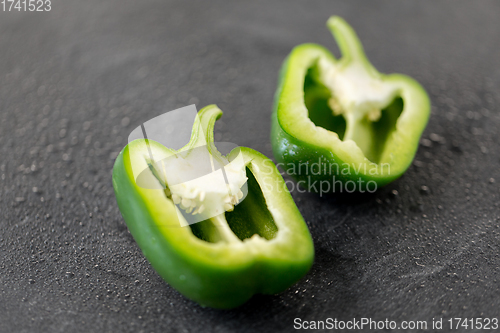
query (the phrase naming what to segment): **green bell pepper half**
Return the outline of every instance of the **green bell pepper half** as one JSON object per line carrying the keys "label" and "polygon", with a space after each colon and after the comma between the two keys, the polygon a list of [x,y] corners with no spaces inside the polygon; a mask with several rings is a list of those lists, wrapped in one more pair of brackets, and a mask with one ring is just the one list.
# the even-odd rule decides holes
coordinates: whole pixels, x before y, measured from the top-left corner
{"label": "green bell pepper half", "polygon": [[[311,267],[314,255],[314,249],[310,233],[287,188],[281,175],[271,160],[254,150],[242,147],[234,148],[227,157],[220,154],[213,143],[214,122],[222,115],[222,111],[213,104],[200,110],[194,124],[190,142],[178,151],[174,151],[152,140],[138,139],[129,143],[119,154],[113,168],[113,184],[118,206],[131,233],[147,259],[163,279],[185,296],[201,305],[216,308],[231,308],[241,305],[256,293],[271,294],[282,292],[303,277]],[[180,206],[175,204],[173,187],[167,184],[169,177],[161,177],[162,171],[147,157],[152,154],[156,160],[169,161],[168,157],[175,156],[188,160],[196,147],[206,147],[213,158],[230,163],[237,156],[242,157],[248,192],[243,200],[221,214],[190,225],[179,216]],[[161,187],[154,189],[141,187],[137,183],[137,170],[149,169]],[[211,196],[213,204],[218,198],[215,191],[197,198],[201,204]],[[173,170],[180,173],[184,170]]]}
{"label": "green bell pepper half", "polygon": [[314,192],[345,191],[372,191],[393,181],[402,175],[410,165],[416,153],[420,139],[430,114],[430,101],[424,89],[413,78],[400,74],[381,74],[370,63],[355,32],[342,18],[333,16],[326,23],[338,43],[342,56],[338,61],[326,48],[315,44],[305,44],[295,47],[283,63],[273,109],[271,138],[274,155],[278,163],[305,188]]}

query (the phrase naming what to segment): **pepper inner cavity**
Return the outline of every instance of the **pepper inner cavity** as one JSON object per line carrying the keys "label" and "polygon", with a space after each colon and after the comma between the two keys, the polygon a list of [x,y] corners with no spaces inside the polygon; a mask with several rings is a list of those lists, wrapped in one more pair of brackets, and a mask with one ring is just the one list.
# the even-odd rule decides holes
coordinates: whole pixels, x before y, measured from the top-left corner
{"label": "pepper inner cavity", "polygon": [[309,117],[315,125],[336,133],[340,140],[353,140],[363,152],[366,158],[374,163],[381,163],[387,141],[390,136],[396,129],[396,123],[403,109],[403,100],[398,94],[398,90],[390,85],[378,79],[371,78],[359,68],[351,66],[340,69],[324,60],[316,62],[307,72],[304,83],[304,101],[309,113]]}
{"label": "pepper inner cavity", "polygon": [[[212,159],[208,164],[210,168],[203,167],[201,163],[208,154],[198,155],[203,150],[199,149],[199,153],[178,154],[158,162],[148,162],[153,174],[164,188],[164,193],[177,207],[188,223],[194,235],[203,240],[214,243],[220,242],[235,243],[257,236],[266,239],[274,238],[278,230],[271,214],[268,209],[259,184],[248,167],[243,164],[238,164],[236,160],[229,162],[222,156]],[[194,175],[197,171],[201,176],[194,179],[182,178],[183,174]],[[246,182],[247,194],[245,198],[243,191]]]}
{"label": "pepper inner cavity", "polygon": [[[222,241],[231,242],[235,242],[234,238],[227,234],[229,230],[239,241],[243,241],[257,237],[267,240],[270,240],[277,236],[278,229],[270,212],[267,207],[263,193],[256,179],[248,167],[246,169],[248,192],[246,196],[240,203],[235,206],[233,211],[228,211],[215,219],[209,219],[190,225],[191,230],[195,236],[208,242],[216,243]],[[225,220],[228,228],[223,225]]]}

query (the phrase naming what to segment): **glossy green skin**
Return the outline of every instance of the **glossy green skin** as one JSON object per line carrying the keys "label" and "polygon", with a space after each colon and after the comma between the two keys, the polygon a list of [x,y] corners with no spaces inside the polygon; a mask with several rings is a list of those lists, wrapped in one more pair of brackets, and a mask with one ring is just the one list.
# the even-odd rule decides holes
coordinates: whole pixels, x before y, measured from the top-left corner
{"label": "glossy green skin", "polygon": [[[329,182],[330,191],[346,191],[346,183],[350,182],[348,189],[355,183],[357,191],[370,191],[388,184],[401,176],[411,164],[418,148],[419,141],[430,115],[430,101],[424,89],[412,78],[399,74],[386,75],[378,73],[365,56],[362,47],[353,30],[345,21],[338,17],[331,17],[328,23],[344,56],[337,61],[328,50],[317,44],[305,44],[297,46],[285,60],[280,71],[278,87],[275,96],[272,118],[271,140],[274,155],[279,165],[302,185],[317,182],[316,188],[302,187],[313,192],[329,192],[324,190],[319,190],[319,182]],[[306,134],[296,127],[292,128],[286,123],[291,117],[295,117],[306,108],[304,97],[304,84],[307,68],[313,65],[321,57],[332,62],[347,63],[355,57],[369,73],[383,81],[400,86],[399,97],[403,99],[404,107],[396,124],[398,131],[390,136],[387,151],[385,166],[391,172],[370,172],[370,166],[376,165],[367,159],[361,160],[343,152],[326,140],[313,142],[310,133]],[[319,162],[334,166],[322,170],[312,169],[312,165]],[[296,121],[308,121],[308,118]],[[294,174],[286,170],[295,170]],[[301,170],[300,175],[296,170]]]}
{"label": "glossy green skin", "polygon": [[[285,290],[306,274],[313,262],[314,249],[310,233],[287,188],[279,172],[271,161],[263,155],[249,148],[239,148],[243,156],[248,169],[255,177],[260,186],[268,208],[278,229],[276,236],[270,240],[262,239],[260,243],[242,242],[236,244],[220,242],[210,243],[196,237],[188,226],[182,227],[176,224],[177,216],[173,203],[161,189],[145,189],[137,186],[134,179],[131,162],[145,154],[140,145],[145,140],[135,140],[126,146],[117,157],[113,170],[113,184],[118,205],[130,231],[145,256],[160,276],[179,292],[203,306],[225,309],[241,305],[256,293],[275,294]],[[211,117],[218,117],[223,113],[213,105],[200,110],[200,114],[212,113]],[[160,144],[150,141],[154,149],[165,149]],[[251,222],[258,224],[262,214]]]}

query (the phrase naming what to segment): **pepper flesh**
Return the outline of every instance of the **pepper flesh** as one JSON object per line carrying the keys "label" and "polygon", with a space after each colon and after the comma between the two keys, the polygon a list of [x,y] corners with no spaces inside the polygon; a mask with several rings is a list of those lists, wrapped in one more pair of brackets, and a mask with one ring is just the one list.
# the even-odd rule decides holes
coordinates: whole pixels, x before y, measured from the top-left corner
{"label": "pepper flesh", "polygon": [[[420,137],[427,123],[430,112],[430,101],[424,89],[412,78],[399,74],[384,75],[378,72],[367,59],[362,46],[353,29],[340,17],[333,16],[328,20],[327,25],[336,39],[343,57],[337,61],[327,49],[315,44],[305,44],[297,46],[286,59],[282,67],[273,110],[271,138],[275,157],[299,183],[308,184],[318,181],[330,184],[329,190],[344,190],[350,181],[350,189],[366,191],[371,182],[375,188],[385,185],[400,177],[407,169],[415,156]],[[308,189],[318,191],[316,186]]]}
{"label": "pepper flesh", "polygon": [[[190,226],[178,216],[179,209],[174,203],[170,187],[147,189],[137,185],[134,169],[148,169],[148,145],[157,160],[201,146],[205,143],[210,155],[216,159],[225,158],[213,146],[213,129],[215,121],[223,113],[213,104],[201,110],[193,127],[191,141],[178,152],[171,150],[152,140],[140,139],[129,143],[117,157],[113,170],[113,184],[118,205],[132,235],[153,267],[165,281],[184,295],[202,305],[217,308],[231,308],[244,304],[254,293],[274,294],[285,290],[303,276],[311,267],[314,255],[313,243],[307,227],[275,165],[263,155],[251,149],[242,147],[233,150],[227,157],[227,161],[234,161],[236,156],[242,156],[248,183],[248,194],[231,212],[227,211]],[[160,183],[169,177],[161,178],[161,170],[153,169],[151,173]]]}

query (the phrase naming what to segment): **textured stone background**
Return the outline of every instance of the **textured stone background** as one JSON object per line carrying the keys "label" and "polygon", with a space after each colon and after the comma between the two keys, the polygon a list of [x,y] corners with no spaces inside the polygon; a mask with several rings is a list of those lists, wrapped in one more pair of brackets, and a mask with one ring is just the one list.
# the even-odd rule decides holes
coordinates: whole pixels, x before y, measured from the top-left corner
{"label": "textured stone background", "polygon": [[[46,331],[51,332],[162,332],[291,331],[294,317],[310,320],[361,318],[429,321],[433,318],[496,316],[500,307],[499,209],[500,47],[500,7],[496,1],[411,1],[287,2],[159,1],[87,1],[53,0],[51,13],[0,12],[0,266],[0,332]],[[280,64],[294,46],[308,41],[322,44],[339,53],[324,23],[331,14],[341,15],[356,28],[374,65],[382,72],[403,72],[416,78],[429,92],[432,102],[432,115],[414,164],[401,179],[373,195],[333,195],[293,194],[314,238],[317,260],[307,277],[284,293],[274,296],[257,296],[242,307],[229,311],[205,310],[177,293],[154,272],[129,234],[116,205],[111,182],[111,168],[117,153],[125,144],[129,132],[140,123],[166,111],[195,102],[198,108],[216,102],[226,113],[216,126],[217,138],[254,148],[271,157],[269,139],[271,106]]]}

